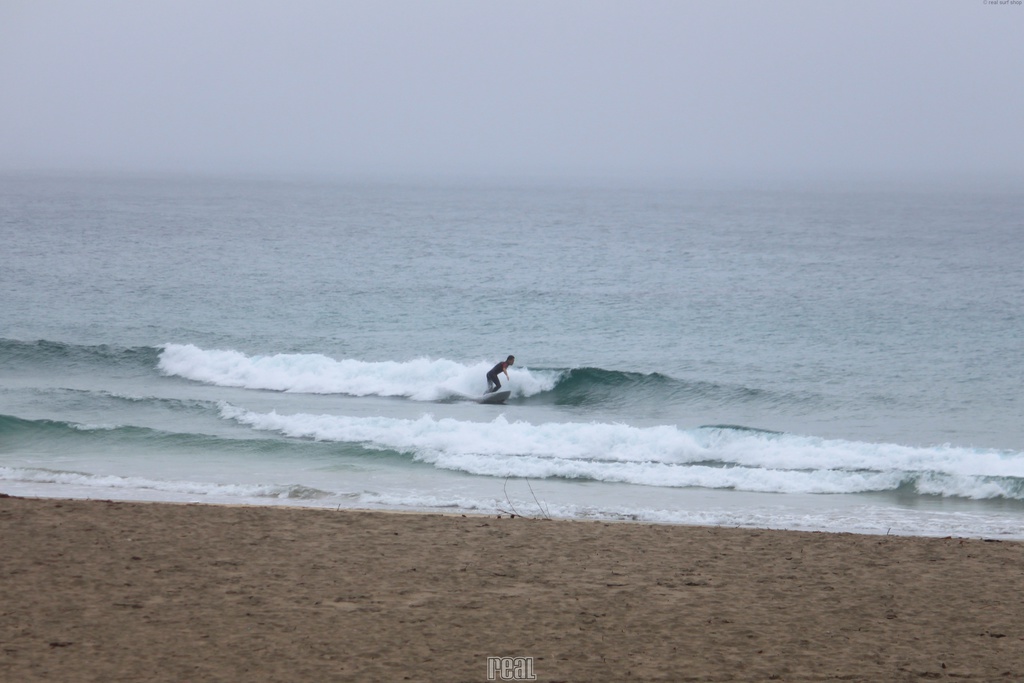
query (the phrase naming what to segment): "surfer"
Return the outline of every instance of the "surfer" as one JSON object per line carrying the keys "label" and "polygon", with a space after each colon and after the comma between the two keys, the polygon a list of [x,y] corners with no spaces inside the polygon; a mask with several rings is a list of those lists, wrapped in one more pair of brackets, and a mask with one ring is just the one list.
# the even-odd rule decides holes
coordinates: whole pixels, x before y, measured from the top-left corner
{"label": "surfer", "polygon": [[488,389],[487,393],[492,393],[502,387],[498,377],[499,372],[503,372],[507,380],[510,379],[507,370],[508,367],[514,364],[515,359],[513,355],[509,355],[505,361],[497,363],[486,375],[488,383]]}

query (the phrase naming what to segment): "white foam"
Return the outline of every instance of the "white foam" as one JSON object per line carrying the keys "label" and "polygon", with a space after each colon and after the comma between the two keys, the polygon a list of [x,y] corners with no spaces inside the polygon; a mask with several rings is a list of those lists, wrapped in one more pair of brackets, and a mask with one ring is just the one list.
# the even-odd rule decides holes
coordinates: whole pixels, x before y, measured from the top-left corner
{"label": "white foam", "polygon": [[[277,354],[266,356],[250,356],[234,350],[204,350],[192,345],[167,344],[161,352],[158,367],[165,374],[220,386],[299,393],[398,396],[424,401],[435,401],[461,395],[480,395],[486,388],[485,375],[492,365],[483,361],[468,365],[449,360],[420,358],[403,362],[368,362],[352,359],[336,360],[320,354]],[[525,367],[516,369],[514,382],[509,383],[514,396],[528,396],[553,388],[558,378],[557,372],[531,371]]]}
{"label": "white foam", "polygon": [[922,448],[727,430],[685,430],[672,426],[638,427],[622,424],[509,422],[503,415],[485,424],[424,415],[417,419],[299,414],[255,413],[222,402],[221,416],[255,428],[297,438],[358,443],[373,448],[395,450],[442,469],[496,477],[512,476],[539,479],[555,477],[670,487],[728,488],[748,491],[788,493],[851,493],[892,490],[901,486],[914,486],[922,493],[973,498],[1024,498],[1024,453],[944,447]]}

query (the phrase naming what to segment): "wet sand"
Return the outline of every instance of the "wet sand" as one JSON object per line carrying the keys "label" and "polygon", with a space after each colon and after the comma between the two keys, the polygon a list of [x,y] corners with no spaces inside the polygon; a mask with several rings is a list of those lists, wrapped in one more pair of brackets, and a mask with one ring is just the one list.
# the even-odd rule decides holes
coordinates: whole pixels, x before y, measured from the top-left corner
{"label": "wet sand", "polygon": [[918,538],[452,515],[4,498],[0,500],[0,681],[488,681],[488,657],[531,657],[537,681],[795,681],[1024,680],[1024,543]]}

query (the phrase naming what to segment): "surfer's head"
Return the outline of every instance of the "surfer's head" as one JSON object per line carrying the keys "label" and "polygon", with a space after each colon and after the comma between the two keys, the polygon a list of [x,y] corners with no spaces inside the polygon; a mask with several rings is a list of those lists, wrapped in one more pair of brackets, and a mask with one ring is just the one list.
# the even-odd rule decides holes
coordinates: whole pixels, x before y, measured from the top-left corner
{"label": "surfer's head", "polygon": [[514,364],[515,358],[513,355],[509,355],[506,361],[507,364],[510,365]]}

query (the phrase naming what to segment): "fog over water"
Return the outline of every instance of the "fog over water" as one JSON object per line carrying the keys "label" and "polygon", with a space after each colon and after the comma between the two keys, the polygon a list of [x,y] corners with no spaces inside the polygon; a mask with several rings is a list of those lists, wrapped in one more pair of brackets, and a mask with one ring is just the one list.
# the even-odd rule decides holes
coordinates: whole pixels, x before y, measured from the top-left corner
{"label": "fog over water", "polygon": [[234,0],[127,1],[7,0],[0,6],[0,170],[74,170],[284,174],[380,177],[573,177],[577,176],[704,179],[944,179],[1013,184],[1024,178],[1024,94],[1019,73],[1024,57],[1024,6],[979,0],[832,3],[532,1],[365,2]]}

